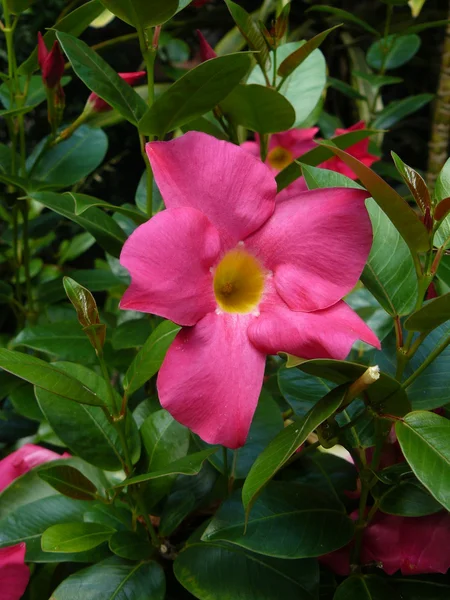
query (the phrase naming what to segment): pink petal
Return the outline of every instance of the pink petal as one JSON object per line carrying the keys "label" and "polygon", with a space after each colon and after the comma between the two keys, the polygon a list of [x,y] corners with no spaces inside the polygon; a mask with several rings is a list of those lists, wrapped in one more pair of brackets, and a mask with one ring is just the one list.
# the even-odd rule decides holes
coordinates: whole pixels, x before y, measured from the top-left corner
{"label": "pink petal", "polygon": [[356,313],[342,301],[325,310],[310,312],[296,312],[280,301],[267,306],[263,303],[260,307],[261,315],[249,323],[248,334],[251,342],[262,352],[269,354],[275,354],[282,351],[307,359],[322,358],[344,359],[348,354],[354,342],[359,339],[380,349],[380,344],[376,336],[372,331]]}
{"label": "pink petal", "polygon": [[276,190],[276,183],[269,169],[257,159],[241,148],[203,133],[191,131],[174,140],[167,142],[154,142],[147,144],[146,148],[154,173],[156,181],[167,207],[190,206],[202,211],[217,228],[230,247],[247,236],[261,226],[270,216],[274,210]]}
{"label": "pink petal", "polygon": [[405,575],[432,573],[441,573],[445,574],[450,567],[450,547],[448,541],[450,537],[450,516],[448,512],[441,512],[436,514],[415,518],[403,518],[401,529],[400,542],[402,558],[401,571]]}
{"label": "pink petal", "polygon": [[291,152],[294,158],[297,158],[314,148],[318,145],[312,140],[320,128],[314,127],[311,128],[299,129],[294,129],[279,133],[273,134],[270,139],[269,150],[279,146]]}
{"label": "pink petal", "polygon": [[213,276],[210,270],[222,249],[218,232],[203,213],[191,207],[182,207],[162,211],[136,229],[125,243],[120,256],[120,263],[129,270],[132,282],[119,303],[121,308],[153,313],[172,320],[180,325],[193,325],[207,313],[215,310],[216,304],[213,292]]}
{"label": "pink petal", "polygon": [[30,470],[35,467],[46,462],[71,456],[67,454],[60,455],[50,450],[31,444],[26,444],[0,461],[0,492],[7,487],[16,479]]}
{"label": "pink petal", "polygon": [[2,600],[20,600],[25,592],[30,576],[29,568],[24,563],[25,558],[26,546],[24,542],[16,545],[7,547],[0,549],[0,582],[1,596]]}
{"label": "pink petal", "polygon": [[249,343],[246,331],[249,322],[254,316],[220,313],[213,313],[206,315],[195,327],[182,329],[175,339],[166,356],[158,375],[157,386],[161,405],[170,412],[175,419],[195,432],[206,442],[212,444],[220,444],[233,449],[244,446],[261,389],[266,357]]}
{"label": "pink petal", "polygon": [[146,71],[140,71],[136,72],[122,72],[117,74],[127,83],[132,86],[138,82],[143,78],[146,76]]}
{"label": "pink petal", "polygon": [[309,311],[327,308],[335,303],[349,292],[357,282],[365,264],[371,247],[372,239],[371,223],[364,202],[368,194],[365,190],[342,188],[328,188],[309,191],[289,200],[277,203],[274,214],[261,229],[246,240],[246,245],[254,251],[266,267],[273,271],[276,288],[285,301],[292,309]]}
{"label": "pink petal", "polygon": [[239,146],[254,156],[258,158],[260,157],[260,149],[259,142],[255,141],[247,141],[243,143]]}
{"label": "pink petal", "polygon": [[389,515],[378,512],[374,517],[364,532],[361,557],[363,564],[368,564],[373,562],[377,562],[381,563],[383,570],[390,575],[399,570],[402,562],[401,549],[401,525],[404,518],[401,517]]}
{"label": "pink petal", "polygon": [[327,567],[335,573],[342,576],[348,576],[350,573],[350,557],[351,545],[347,545],[337,550],[322,556],[318,557],[319,562]]}

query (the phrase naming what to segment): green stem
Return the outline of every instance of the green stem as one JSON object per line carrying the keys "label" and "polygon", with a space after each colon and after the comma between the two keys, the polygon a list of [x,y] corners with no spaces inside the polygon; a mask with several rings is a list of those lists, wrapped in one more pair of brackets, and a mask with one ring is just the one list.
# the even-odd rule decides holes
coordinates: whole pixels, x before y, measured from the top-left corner
{"label": "green stem", "polygon": [[28,306],[30,313],[33,313],[33,301],[31,281],[30,268],[30,257],[29,242],[28,219],[28,201],[24,200],[22,204],[23,226],[22,225],[23,241],[23,260],[25,275],[26,287]]}
{"label": "green stem", "polygon": [[265,162],[267,155],[268,151],[269,139],[269,135],[267,134],[261,134],[260,137],[260,152],[261,162]]}
{"label": "green stem", "polygon": [[412,375],[401,384],[403,388],[407,388],[432,362],[443,352],[450,343],[450,336],[436,347],[428,356],[424,361]]}
{"label": "green stem", "polygon": [[275,47],[273,51],[273,72],[272,87],[276,88],[277,69],[277,48]]}
{"label": "green stem", "polygon": [[125,43],[134,39],[138,39],[138,33],[131,33],[129,34],[122,35],[114,38],[103,41],[97,44],[91,46],[91,50],[98,51],[113,46],[117,44]]}
{"label": "green stem", "polygon": [[153,525],[146,509],[144,501],[140,490],[136,490],[134,494],[137,506],[145,522],[152,541],[153,545],[158,548],[160,547],[160,541],[156,533],[155,529]]}
{"label": "green stem", "polygon": [[222,448],[223,458],[224,473],[225,477],[228,477],[228,453],[227,448],[223,446]]}
{"label": "green stem", "polygon": [[228,492],[230,493],[232,492],[235,479],[235,475],[236,471],[238,455],[239,453],[239,449],[237,449],[233,451],[233,459],[230,474],[229,472],[228,483]]}
{"label": "green stem", "polygon": [[106,383],[109,402],[111,413],[116,416],[117,416],[120,411],[120,407],[117,402],[115,393],[112,385],[110,376],[104,357],[101,347],[96,348],[96,352],[103,377]]}

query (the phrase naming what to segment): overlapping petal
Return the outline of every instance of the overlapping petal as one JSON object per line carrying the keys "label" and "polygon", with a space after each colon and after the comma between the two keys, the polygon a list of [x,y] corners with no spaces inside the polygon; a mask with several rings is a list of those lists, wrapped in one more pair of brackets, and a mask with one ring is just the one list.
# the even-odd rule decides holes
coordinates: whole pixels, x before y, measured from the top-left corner
{"label": "overlapping petal", "polygon": [[172,320],[181,325],[193,325],[216,307],[213,291],[211,267],[215,262],[221,250],[221,242],[218,232],[203,213],[191,207],[184,207],[166,210],[159,213],[146,223],[137,228],[125,243],[120,256],[120,263],[129,270],[132,282],[121,300],[121,308],[153,313]]}
{"label": "overlapping petal", "polygon": [[310,191],[294,198],[278,203],[274,213],[264,226],[245,241],[246,245],[255,252],[265,266],[273,271],[276,288],[287,304],[294,310],[312,311],[326,308],[334,304],[349,292],[357,282],[370,252],[372,237],[370,220],[363,200],[369,195],[366,191],[346,188],[330,188]]}
{"label": "overlapping petal", "polygon": [[212,444],[218,443],[231,448],[237,448],[244,445],[257,403],[262,384],[265,362],[265,356],[250,343],[246,331],[251,315],[225,314],[210,313],[194,327],[182,329],[175,339],[167,354],[158,376],[157,384],[160,401],[163,407],[169,411],[175,419],[195,432],[205,441]]}
{"label": "overlapping petal", "polygon": [[30,576],[29,568],[24,562],[25,558],[26,546],[24,541],[16,545],[7,547],[0,549],[0,587],[2,600],[20,600],[25,592]]}
{"label": "overlapping petal", "polygon": [[378,338],[359,316],[346,304],[342,301],[325,310],[310,312],[297,312],[293,311],[281,301],[277,303],[272,297],[268,306],[261,304],[261,315],[250,322],[248,329],[249,340],[263,353],[272,354],[282,351],[307,359],[322,358],[345,359],[355,341],[359,339],[378,348],[380,344]]}
{"label": "overlapping petal", "polygon": [[229,247],[242,240],[262,225],[271,215],[275,207],[276,184],[273,176],[268,168],[258,159],[239,147],[200,132],[190,132],[170,142],[154,142],[147,144],[146,149],[154,172],[155,178],[167,208],[190,206],[202,211],[217,228]]}

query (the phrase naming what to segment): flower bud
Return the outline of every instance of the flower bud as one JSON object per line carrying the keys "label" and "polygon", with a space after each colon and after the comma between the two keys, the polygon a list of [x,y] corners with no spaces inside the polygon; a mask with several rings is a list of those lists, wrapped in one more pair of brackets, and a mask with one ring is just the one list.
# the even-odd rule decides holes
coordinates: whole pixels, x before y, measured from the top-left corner
{"label": "flower bud", "polygon": [[[87,106],[89,106],[92,112],[97,113],[112,110],[112,108],[106,101],[99,97],[96,93],[92,92],[88,98],[87,102]],[[146,75],[146,71],[141,71],[137,72],[117,73],[125,82],[132,86],[136,83]]]}
{"label": "flower bud", "polygon": [[207,41],[203,35],[200,30],[197,29],[196,32],[199,40],[200,48],[200,56],[202,63],[210,59],[217,57],[217,55],[213,49]]}
{"label": "flower bud", "polygon": [[64,73],[64,59],[58,42],[55,41],[51,50],[49,51],[46,46],[45,42],[40,32],[38,34],[38,60],[41,71],[44,84],[47,88],[52,89],[58,85]]}

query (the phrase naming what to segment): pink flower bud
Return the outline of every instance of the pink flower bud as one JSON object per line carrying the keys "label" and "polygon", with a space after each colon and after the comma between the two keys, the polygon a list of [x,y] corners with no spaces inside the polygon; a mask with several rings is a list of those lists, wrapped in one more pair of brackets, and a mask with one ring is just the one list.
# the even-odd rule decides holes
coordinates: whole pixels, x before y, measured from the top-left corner
{"label": "pink flower bud", "polygon": [[[93,112],[105,112],[113,109],[106,101],[99,97],[96,93],[92,92],[88,98],[87,104],[91,106]],[[136,83],[146,75],[146,71],[141,71],[137,72],[117,73],[125,82],[132,86]]]}
{"label": "pink flower bud", "polygon": [[51,89],[58,85],[64,73],[64,59],[58,42],[55,41],[51,50],[49,51],[46,46],[45,42],[40,32],[38,34],[38,62],[41,69],[43,82],[46,87]]}
{"label": "pink flower bud", "polygon": [[201,62],[204,62],[210,59],[217,57],[217,55],[213,49],[207,41],[203,35],[200,30],[197,29],[196,32],[199,40],[200,46],[200,54]]}

